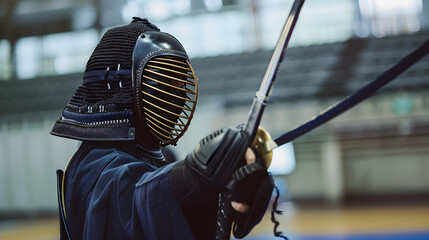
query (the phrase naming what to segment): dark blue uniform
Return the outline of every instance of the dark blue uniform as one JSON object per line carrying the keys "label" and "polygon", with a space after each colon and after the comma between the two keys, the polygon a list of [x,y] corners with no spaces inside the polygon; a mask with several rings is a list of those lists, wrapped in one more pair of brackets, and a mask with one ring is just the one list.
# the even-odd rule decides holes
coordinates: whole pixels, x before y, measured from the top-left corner
{"label": "dark blue uniform", "polygon": [[101,239],[194,239],[179,203],[172,193],[169,172],[173,164],[166,164],[161,152],[148,151],[130,142],[118,143],[110,143],[84,142],[69,162],[65,174],[64,199],[68,228],[72,239],[88,239],[92,240]]}

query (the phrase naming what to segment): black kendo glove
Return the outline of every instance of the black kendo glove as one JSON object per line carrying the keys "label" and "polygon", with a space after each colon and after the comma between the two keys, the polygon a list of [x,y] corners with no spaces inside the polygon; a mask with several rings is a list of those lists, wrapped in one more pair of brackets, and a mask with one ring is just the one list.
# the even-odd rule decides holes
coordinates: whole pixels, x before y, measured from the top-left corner
{"label": "black kendo glove", "polygon": [[230,186],[233,193],[229,200],[249,205],[249,210],[245,212],[235,212],[233,219],[233,233],[236,238],[240,239],[245,237],[262,219],[269,204],[274,186],[274,181],[271,175],[267,171],[265,162],[261,159],[256,150],[252,148],[256,156],[255,162],[245,165],[234,171],[232,178],[228,184]]}
{"label": "black kendo glove", "polygon": [[171,169],[171,181],[173,192],[177,198],[178,198],[195,238],[201,238],[209,236],[215,231],[218,201],[218,194],[223,191],[226,184],[235,178],[236,185],[233,200],[248,204],[251,210],[246,213],[236,215],[235,220],[234,235],[239,236],[245,236],[262,218],[269,201],[273,187],[273,181],[266,171],[265,166],[258,157],[256,162],[247,165],[243,157],[249,145],[251,140],[243,130],[241,126],[233,128],[223,128],[209,135],[201,140],[193,152],[187,155],[184,161],[179,162]]}
{"label": "black kendo glove", "polygon": [[233,171],[246,164],[243,157],[246,150],[250,144],[250,140],[246,135],[241,126],[235,127],[223,128],[212,133],[201,140],[193,151],[186,156],[185,160],[175,164],[170,173],[171,177],[171,184],[173,193],[179,201],[192,232],[196,239],[208,239],[207,236],[213,236],[216,229],[216,220],[218,201],[218,196],[226,184],[231,179]]}
{"label": "black kendo glove", "polygon": [[173,192],[178,198],[180,202],[184,202],[188,201],[203,188],[211,191],[220,192],[226,184],[231,178],[233,172],[241,166],[244,166],[246,163],[243,157],[246,150],[249,145],[250,139],[246,135],[241,126],[235,127],[223,128],[212,133],[201,140],[193,151],[186,156],[185,160],[177,163],[171,170],[171,181]]}

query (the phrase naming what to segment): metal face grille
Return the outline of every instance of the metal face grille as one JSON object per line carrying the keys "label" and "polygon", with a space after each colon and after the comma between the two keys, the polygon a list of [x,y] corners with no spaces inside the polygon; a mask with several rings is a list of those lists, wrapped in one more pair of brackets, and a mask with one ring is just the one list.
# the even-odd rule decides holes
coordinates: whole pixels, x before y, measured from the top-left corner
{"label": "metal face grille", "polygon": [[189,61],[182,58],[170,56],[163,56],[151,59],[146,65],[143,72],[142,81],[142,94],[144,118],[151,132],[160,142],[162,146],[176,143],[187,129],[192,119],[196,108],[198,89],[198,82],[194,71]]}

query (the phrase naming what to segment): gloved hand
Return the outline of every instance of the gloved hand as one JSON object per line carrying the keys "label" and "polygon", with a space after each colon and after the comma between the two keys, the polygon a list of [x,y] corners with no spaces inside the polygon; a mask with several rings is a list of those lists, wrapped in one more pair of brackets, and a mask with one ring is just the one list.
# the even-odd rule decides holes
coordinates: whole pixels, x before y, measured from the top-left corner
{"label": "gloved hand", "polygon": [[230,180],[233,172],[238,168],[246,164],[246,162],[243,157],[250,142],[250,140],[240,126],[219,129],[201,140],[193,151],[186,156],[185,160],[177,163],[171,170],[171,182],[173,191],[178,198],[182,202],[189,199],[194,192],[199,191],[201,187],[212,189],[215,191],[220,192],[228,181]]}
{"label": "gloved hand", "polygon": [[217,214],[219,193],[222,192],[225,185],[231,178],[233,171],[246,163],[243,157],[250,140],[246,136],[240,127],[234,127],[230,128],[224,128],[214,132],[201,140],[193,151],[187,155],[184,161],[176,162],[170,172],[170,180],[173,193],[180,203],[186,219],[194,236],[195,239],[212,239],[207,236],[214,236],[216,231],[216,218]]}
{"label": "gloved hand", "polygon": [[[263,160],[252,151],[249,148],[246,154],[247,165],[241,167],[234,172],[232,179],[227,185],[231,188],[232,194],[229,198],[225,194],[225,201],[231,200],[232,207],[237,211],[233,216],[233,233],[236,238],[240,239],[245,237],[262,219],[269,204],[274,186],[274,182],[272,176],[268,173]],[[254,161],[247,155],[254,155],[255,159]],[[217,219],[222,223],[221,219]]]}
{"label": "gloved hand", "polygon": [[240,126],[239,127],[227,128],[223,128],[207,136],[200,141],[194,151],[187,155],[185,161],[186,165],[194,171],[199,177],[204,185],[220,189],[222,189],[231,178],[232,174],[238,167],[246,164],[244,157],[246,150],[250,144],[250,140],[247,135]]}

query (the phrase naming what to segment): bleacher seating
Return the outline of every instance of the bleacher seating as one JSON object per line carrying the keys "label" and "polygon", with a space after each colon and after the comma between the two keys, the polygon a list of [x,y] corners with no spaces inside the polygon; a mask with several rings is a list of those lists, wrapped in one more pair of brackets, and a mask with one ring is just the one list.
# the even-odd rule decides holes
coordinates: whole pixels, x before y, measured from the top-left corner
{"label": "bleacher seating", "polygon": [[[272,101],[291,101],[309,98],[322,98],[336,96],[345,96],[357,90],[393,65],[423,42],[429,38],[429,33],[422,32],[411,35],[404,35],[375,39],[353,39],[345,42],[292,48],[288,49],[284,60],[279,71],[272,97]],[[249,103],[257,90],[262,79],[271,56],[272,50],[261,50],[253,52],[202,58],[196,58],[191,60],[200,82],[199,98],[203,101],[212,96],[221,96],[227,105]],[[0,82],[0,115],[13,113],[60,109],[64,106],[81,82],[82,74],[77,74],[53,76],[27,80],[16,80]],[[385,88],[384,91],[409,90],[415,90],[429,88],[429,57],[427,56]]]}

